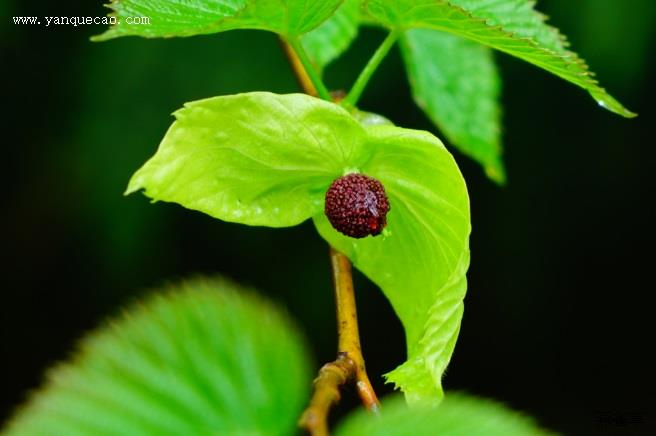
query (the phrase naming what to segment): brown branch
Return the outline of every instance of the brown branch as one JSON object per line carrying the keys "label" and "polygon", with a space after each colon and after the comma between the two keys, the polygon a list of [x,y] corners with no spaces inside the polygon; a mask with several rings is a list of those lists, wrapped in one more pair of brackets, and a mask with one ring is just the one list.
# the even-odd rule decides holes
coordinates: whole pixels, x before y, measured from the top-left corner
{"label": "brown branch", "polygon": [[358,327],[355,300],[350,261],[341,253],[331,247],[330,252],[335,293],[338,333],[338,354],[336,360],[323,366],[313,384],[314,392],[310,404],[299,421],[299,425],[304,428],[313,436],[328,436],[328,416],[330,408],[340,400],[339,387],[353,381],[364,407],[376,413],[379,407],[379,402],[367,375],[361,350]]}
{"label": "brown branch", "polygon": [[355,365],[351,359],[345,355],[340,354],[335,361],[325,364],[320,370],[313,384],[314,389],[314,393],[309,405],[304,412],[299,421],[299,426],[306,429],[313,436],[326,436],[329,434],[327,417],[330,409],[334,404],[338,403],[341,397],[339,387],[345,384],[351,379],[354,372]]}
{"label": "brown branch", "polygon": [[311,80],[296,53],[289,43],[282,38],[280,38],[280,43],[287,58],[299,85],[306,94],[316,97],[318,94],[317,90]]}
{"label": "brown branch", "polygon": [[[306,429],[312,436],[328,436],[328,415],[331,407],[341,399],[339,388],[345,384],[353,382],[364,407],[376,413],[379,408],[379,402],[367,375],[361,350],[354,290],[352,278],[351,263],[345,255],[330,247],[330,255],[335,296],[338,331],[338,351],[336,360],[325,364],[320,370],[313,383],[314,392],[309,405],[299,420],[299,426]],[[299,84],[305,93],[315,97],[318,93],[292,46],[281,38],[281,44]],[[333,93],[333,100],[343,99],[343,93]]]}
{"label": "brown branch", "polygon": [[379,405],[378,400],[367,375],[363,356],[361,351],[354,290],[350,262],[346,256],[331,247],[330,252],[336,301],[338,330],[338,355],[344,355],[352,360],[354,365],[354,378],[357,390],[362,402],[367,409],[377,411]]}

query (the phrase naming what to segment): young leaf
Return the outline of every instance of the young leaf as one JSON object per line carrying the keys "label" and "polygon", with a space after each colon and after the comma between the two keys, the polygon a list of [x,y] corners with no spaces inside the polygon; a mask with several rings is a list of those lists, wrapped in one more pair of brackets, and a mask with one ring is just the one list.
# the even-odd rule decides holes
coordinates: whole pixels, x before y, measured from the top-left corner
{"label": "young leaf", "polygon": [[500,80],[490,49],[472,41],[447,33],[429,29],[413,29],[405,32],[400,41],[401,50],[410,81],[415,101],[441,130],[455,147],[481,164],[490,178],[501,183],[505,180],[505,173],[501,157],[500,126],[501,111],[499,105]]}
{"label": "young leaf", "polygon": [[327,20],[318,27],[303,36],[302,43],[312,60],[318,70],[322,70],[327,65],[342,54],[350,45],[357,35],[359,25],[360,11],[360,0],[345,0],[338,10]]}
{"label": "young leaf", "polygon": [[[108,6],[113,10],[109,15],[115,17],[119,22],[102,34],[93,38],[97,41],[131,35],[151,38],[164,37],[188,36],[213,33],[236,29],[256,29],[272,31],[289,38],[297,37],[315,28],[333,14],[343,0],[306,1],[301,0],[113,0]],[[134,24],[134,17],[146,17],[149,22]]]}
{"label": "young leaf", "polygon": [[459,393],[448,393],[445,399],[437,408],[424,404],[409,409],[398,397],[383,402],[380,416],[373,416],[365,411],[359,411],[349,416],[336,430],[336,436],[431,436],[438,435],[461,436],[510,436],[547,435],[552,433],[542,429],[530,418],[493,401]]}
{"label": "young leaf", "polygon": [[441,378],[453,351],[459,330],[466,287],[465,273],[469,264],[468,237],[470,230],[469,203],[465,184],[452,157],[438,139],[428,133],[384,125],[367,127],[368,140],[374,151],[372,158],[358,168],[362,173],[382,181],[392,206],[388,216],[387,236],[353,239],[336,232],[323,214],[314,217],[314,221],[319,232],[330,244],[350,258],[354,265],[382,289],[402,322],[406,333],[408,361],[387,375],[387,379],[402,389],[409,401],[415,402],[422,399],[440,399],[442,395]]}
{"label": "young leaf", "polygon": [[[177,119],[167,133],[157,153],[132,177],[127,193],[144,188],[146,194],[156,200],[171,201],[227,221],[276,227],[295,225],[313,216],[321,236],[349,257],[354,264],[380,286],[399,316],[406,330],[409,361],[388,377],[413,399],[426,397],[437,398],[441,395],[441,375],[451,355],[459,328],[468,262],[469,206],[465,183],[452,157],[439,140],[427,132],[408,130],[386,124],[383,119],[362,123],[338,105],[300,94],[280,95],[258,92],[191,102],[175,114]],[[357,171],[382,181],[388,194],[391,206],[386,236],[352,239],[337,233],[324,215],[324,196],[331,182],[345,173]],[[372,120],[371,116],[357,114],[358,118]],[[405,373],[412,368],[412,378]]]}
{"label": "young leaf", "polygon": [[545,17],[533,9],[534,2],[529,0],[365,0],[365,7],[369,15],[385,26],[398,29],[427,28],[448,32],[488,46],[524,60],[548,71],[588,91],[601,106],[625,117],[635,116],[604,90],[593,78],[585,62],[574,53],[568,50],[566,40],[556,29],[545,24]]}
{"label": "young leaf", "polygon": [[310,380],[306,350],[296,329],[275,307],[251,294],[237,293],[235,286],[223,280],[203,280],[197,279],[155,295],[91,334],[81,342],[78,352],[70,362],[58,365],[48,374],[47,382],[16,415],[9,423],[4,435],[178,435],[251,434],[284,435],[293,433],[307,395],[307,384]]}

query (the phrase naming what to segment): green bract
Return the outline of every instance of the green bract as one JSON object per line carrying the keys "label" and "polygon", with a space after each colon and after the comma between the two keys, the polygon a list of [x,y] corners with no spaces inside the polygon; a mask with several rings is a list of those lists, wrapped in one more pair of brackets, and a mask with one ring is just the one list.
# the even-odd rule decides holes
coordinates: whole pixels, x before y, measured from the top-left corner
{"label": "green bract", "polygon": [[372,158],[360,168],[362,172],[383,182],[392,208],[387,216],[387,236],[357,240],[344,236],[334,230],[323,213],[313,218],[320,234],[333,246],[348,256],[357,267],[383,290],[403,323],[406,332],[408,361],[387,375],[388,380],[398,385],[410,401],[442,398],[441,378],[453,351],[461,321],[466,284],[465,274],[469,265],[468,237],[470,230],[469,205],[465,184],[453,159],[438,139],[428,133],[383,125],[368,129],[373,150]]}
{"label": "green bract", "polygon": [[[155,200],[172,201],[221,219],[251,225],[292,226],[312,217],[322,237],[351,259],[353,263],[381,288],[392,304],[406,329],[408,361],[388,376],[412,399],[441,397],[441,375],[452,353],[460,323],[468,262],[468,240],[470,225],[468,197],[464,181],[452,157],[437,138],[428,133],[381,124],[363,125],[344,109],[334,104],[301,94],[281,95],[258,92],[191,102],[175,114],[176,118],[155,155],[132,177],[127,193],[142,189]],[[334,179],[355,170],[380,180],[384,184],[391,204],[386,235],[355,240],[342,236],[331,227],[323,213],[323,201],[326,190]]]}
{"label": "green bract", "polygon": [[[113,0],[109,5],[119,22],[95,40],[104,40],[122,36],[163,37],[188,36],[213,33],[236,29],[256,29],[272,31],[289,38],[297,37],[315,28],[333,14],[343,0],[307,1],[303,0],[124,0]],[[133,24],[128,20],[136,17],[148,17],[148,23]]]}
{"label": "green bract", "polygon": [[343,108],[302,94],[282,96],[264,92],[256,92],[190,102],[175,113],[176,121],[170,128],[155,155],[131,179],[127,193],[144,188],[146,195],[154,199],[178,203],[188,208],[202,211],[221,220],[253,225],[280,227],[297,225],[321,211],[326,190],[329,184],[349,166],[356,166],[364,162],[366,149],[362,146],[365,135],[364,129]]}
{"label": "green bract", "polygon": [[289,320],[272,305],[250,294],[237,293],[234,284],[221,280],[203,280],[198,279],[168,290],[164,295],[155,295],[90,335],[81,342],[78,352],[70,362],[56,366],[48,375],[46,385],[16,414],[3,435],[31,435],[216,435],[220,434],[291,435],[308,394],[307,385],[311,380],[306,349],[303,340]]}

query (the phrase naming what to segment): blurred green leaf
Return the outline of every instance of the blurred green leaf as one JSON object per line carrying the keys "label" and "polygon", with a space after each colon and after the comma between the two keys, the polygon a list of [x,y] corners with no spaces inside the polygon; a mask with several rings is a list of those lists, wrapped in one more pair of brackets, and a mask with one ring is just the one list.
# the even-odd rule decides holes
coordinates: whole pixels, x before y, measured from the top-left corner
{"label": "blurred green leaf", "polygon": [[279,227],[296,225],[322,211],[324,195],[330,183],[346,169],[362,160],[364,129],[345,110],[334,104],[301,94],[279,95],[263,92],[256,92],[231,96],[217,97],[189,103],[175,114],[176,120],[168,131],[157,152],[131,179],[127,194],[145,187],[145,194],[154,199],[178,203],[188,208],[201,211],[221,220],[253,225]]}
{"label": "blurred green leaf", "polygon": [[[131,35],[151,38],[164,37],[188,36],[213,33],[237,29],[257,29],[271,31],[290,38],[301,35],[315,28],[333,14],[343,0],[329,0],[313,2],[301,0],[115,0],[108,5],[113,10],[109,15],[117,18],[119,22],[102,34],[93,38],[97,41]],[[148,17],[148,23],[133,24],[128,22],[136,17]]]}
{"label": "blurred green leaf", "polygon": [[318,70],[322,70],[327,65],[342,54],[350,45],[356,37],[358,32],[360,13],[360,0],[345,0],[336,13],[318,27],[303,36],[302,43]]}
{"label": "blurred green leaf", "polygon": [[336,436],[429,436],[439,435],[460,436],[513,436],[546,435],[551,433],[542,429],[530,418],[516,412],[496,402],[459,393],[448,393],[444,401],[437,408],[423,404],[410,408],[399,398],[383,401],[380,416],[374,416],[364,411],[359,411],[349,416],[337,429]]}
{"label": "blurred green leaf", "polygon": [[[343,253],[384,291],[406,328],[409,361],[389,377],[413,399],[424,397],[439,398],[441,394],[441,376],[451,355],[459,328],[468,262],[468,237],[470,230],[469,201],[464,181],[453,158],[438,139],[427,132],[404,129],[376,122],[363,125],[340,106],[302,94],[280,95],[258,92],[191,102],[175,114],[177,119],[166,135],[156,154],[132,177],[127,193],[145,188],[145,194],[156,200],[171,201],[227,221],[276,227],[291,226],[313,217],[321,235]],[[332,181],[348,172],[360,172],[380,180],[387,190],[391,204],[386,235],[355,240],[334,231],[323,212],[325,193]],[[413,371],[413,377],[403,376],[409,366]]]}
{"label": "blurred green leaf", "polygon": [[460,327],[466,284],[465,276],[469,263],[468,237],[470,230],[469,201],[465,183],[453,158],[438,139],[426,132],[410,130],[387,125],[375,125],[367,128],[369,145],[374,151],[373,157],[358,169],[363,173],[382,181],[388,195],[391,208],[385,233],[380,237],[357,239],[347,237],[333,229],[325,215],[321,214],[314,218],[319,233],[333,246],[348,256],[354,264],[359,269],[383,290],[403,324],[406,334],[408,361],[387,375],[387,379],[402,389],[409,401],[415,402],[421,399],[439,400],[442,395],[441,378],[452,354]]}
{"label": "blurred green leaf", "polygon": [[10,422],[4,435],[193,435],[238,434],[286,435],[292,433],[305,401],[310,381],[308,360],[302,339],[288,319],[273,306],[249,293],[239,292],[233,284],[219,279],[208,280],[196,279],[152,296],[143,303],[135,305],[122,316],[106,324],[83,340],[76,355],[67,363],[58,365],[48,374],[47,382],[16,415]]}
{"label": "blurred green leaf", "polygon": [[505,179],[505,173],[501,157],[500,131],[501,115],[499,100],[500,80],[490,49],[477,43],[448,33],[427,29],[413,29],[404,33],[400,40],[401,50],[411,84],[414,99],[429,117],[444,133],[454,146],[483,165],[488,176],[501,184]]}
{"label": "blurred green leaf", "polygon": [[527,61],[587,90],[600,106],[626,117],[636,116],[603,90],[593,78],[585,62],[573,52],[569,51],[564,37],[554,28],[545,24],[545,17],[533,9],[534,2],[526,0],[365,0],[365,6],[369,15],[387,27],[399,29],[425,28],[444,31],[475,41]]}

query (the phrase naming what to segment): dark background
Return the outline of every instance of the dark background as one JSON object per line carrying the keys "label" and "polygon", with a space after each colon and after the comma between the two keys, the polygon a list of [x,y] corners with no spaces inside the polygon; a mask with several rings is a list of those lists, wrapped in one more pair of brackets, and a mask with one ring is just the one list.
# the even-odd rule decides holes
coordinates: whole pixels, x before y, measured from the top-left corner
{"label": "dark background", "polygon": [[[12,25],[11,15],[104,16],[102,1],[23,2],[3,0],[0,7],[3,81],[1,230],[0,313],[1,380],[0,417],[3,421],[28,390],[38,386],[45,368],[68,355],[76,339],[144,290],[197,273],[221,273],[260,290],[285,305],[303,326],[319,363],[333,358],[335,340],[332,297],[326,246],[309,223],[290,229],[253,228],[220,222],[172,204],[150,204],[142,195],[121,196],[129,177],[154,151],[172,119],[169,114],[187,101],[217,95],[257,90],[295,92],[297,86],[273,35],[248,30],[210,36],[165,40],[122,39],[92,44],[87,38],[104,30],[101,26],[49,27]],[[504,80],[505,140],[509,184],[502,188],[488,181],[476,164],[454,151],[468,182],[472,204],[472,262],[462,333],[444,382],[447,387],[493,397],[536,416],[544,425],[569,434],[656,434],[656,395],[653,384],[654,310],[650,297],[654,290],[655,154],[654,147],[654,23],[656,4],[647,0],[585,0],[570,2],[544,0],[538,6],[570,37],[574,47],[593,67],[605,86],[640,117],[629,121],[599,108],[584,91],[509,56],[497,55]],[[360,275],[357,282],[364,350],[377,389],[388,393],[379,376],[404,360],[403,330],[381,293]],[[393,53],[369,85],[361,107],[381,113],[403,126],[435,130],[412,104],[397,50]],[[347,87],[382,37],[379,31],[366,28],[346,56],[327,70],[328,84],[334,89]]]}

